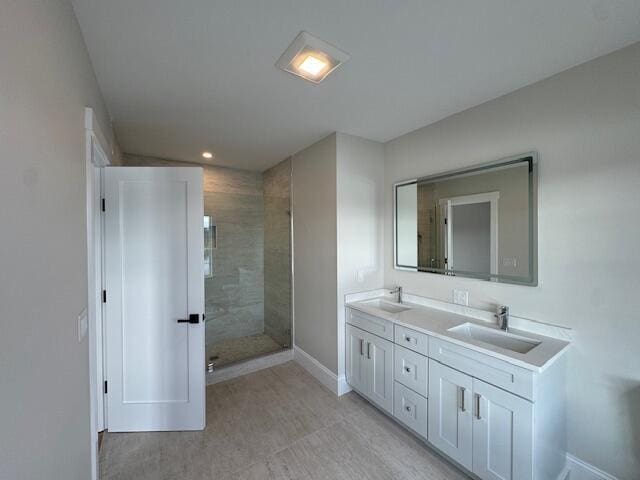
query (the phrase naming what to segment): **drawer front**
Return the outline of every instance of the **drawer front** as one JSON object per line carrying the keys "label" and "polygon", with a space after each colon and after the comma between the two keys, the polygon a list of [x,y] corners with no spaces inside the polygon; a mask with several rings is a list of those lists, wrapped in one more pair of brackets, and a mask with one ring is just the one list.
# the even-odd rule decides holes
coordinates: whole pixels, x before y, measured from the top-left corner
{"label": "drawer front", "polygon": [[396,324],[395,329],[394,342],[399,345],[427,356],[428,352],[428,335],[416,331]]}
{"label": "drawer front", "polygon": [[428,407],[428,403],[426,398],[419,395],[398,382],[394,382],[394,417],[415,432],[425,438],[427,437]]}
{"label": "drawer front", "polygon": [[429,338],[429,356],[441,363],[468,374],[474,377],[530,400],[534,401],[533,372],[506,362],[434,337]]}
{"label": "drawer front", "polygon": [[428,358],[422,355],[397,345],[394,345],[394,380],[400,383],[425,397],[428,397]]}
{"label": "drawer front", "polygon": [[347,323],[348,323],[368,332],[372,333],[380,337],[393,341],[393,323],[387,320],[377,317],[349,308],[347,308]]}

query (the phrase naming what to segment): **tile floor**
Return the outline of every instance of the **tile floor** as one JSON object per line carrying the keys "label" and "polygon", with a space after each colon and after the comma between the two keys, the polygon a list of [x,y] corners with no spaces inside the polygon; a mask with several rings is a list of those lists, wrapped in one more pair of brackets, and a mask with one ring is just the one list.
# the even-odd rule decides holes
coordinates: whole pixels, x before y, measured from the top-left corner
{"label": "tile floor", "polygon": [[469,478],[427,448],[417,439],[354,393],[338,398],[292,361],[281,365],[207,387],[207,428],[201,432],[106,434],[100,456],[102,480],[145,480],[320,479],[357,479],[380,480],[389,479],[464,480]]}
{"label": "tile floor", "polygon": [[279,344],[269,336],[265,334],[258,334],[226,340],[206,346],[207,359],[213,356],[219,357],[213,361],[217,368],[248,359],[282,350],[283,346]]}

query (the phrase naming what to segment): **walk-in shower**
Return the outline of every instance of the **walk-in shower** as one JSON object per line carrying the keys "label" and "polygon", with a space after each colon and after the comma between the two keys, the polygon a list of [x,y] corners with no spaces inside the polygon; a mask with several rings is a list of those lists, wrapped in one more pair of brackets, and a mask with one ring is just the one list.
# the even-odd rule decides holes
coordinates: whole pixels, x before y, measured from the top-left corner
{"label": "walk-in shower", "polygon": [[[262,173],[208,165],[203,165],[204,216],[203,223],[205,249],[204,262],[206,340],[206,357],[203,361],[215,369],[244,360],[290,348],[292,344],[292,328],[291,183],[291,161],[288,159]],[[184,166],[184,163],[156,158],[124,155],[124,163],[129,166]]]}
{"label": "walk-in shower", "polygon": [[286,160],[263,173],[221,168],[205,167],[204,204],[205,217],[204,222],[205,250],[204,264],[205,278],[206,351],[209,370],[262,355],[276,352],[290,347],[292,342],[291,283],[291,161]]}

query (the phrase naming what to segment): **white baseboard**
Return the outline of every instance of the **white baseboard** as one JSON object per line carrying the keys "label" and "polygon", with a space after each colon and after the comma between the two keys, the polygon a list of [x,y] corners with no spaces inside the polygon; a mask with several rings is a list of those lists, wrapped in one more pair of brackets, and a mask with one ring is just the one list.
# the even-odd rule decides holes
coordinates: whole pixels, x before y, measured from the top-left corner
{"label": "white baseboard", "polygon": [[317,360],[299,347],[294,345],[294,360],[304,368],[322,384],[338,396],[342,395],[351,391],[351,387],[347,384],[345,376],[341,375],[340,377],[323,365]]}
{"label": "white baseboard", "polygon": [[214,373],[207,374],[206,380],[207,386],[251,373],[290,361],[294,359],[294,355],[293,350],[289,349],[260,357],[217,369],[214,369]]}
{"label": "white baseboard", "polygon": [[567,471],[564,480],[619,480],[614,476],[609,474],[601,470],[594,466],[587,463],[582,460],[577,458],[570,454],[567,454]]}
{"label": "white baseboard", "polygon": [[337,395],[340,396],[350,392],[352,389],[349,384],[348,384],[346,379],[346,375],[342,375],[338,377],[338,390]]}

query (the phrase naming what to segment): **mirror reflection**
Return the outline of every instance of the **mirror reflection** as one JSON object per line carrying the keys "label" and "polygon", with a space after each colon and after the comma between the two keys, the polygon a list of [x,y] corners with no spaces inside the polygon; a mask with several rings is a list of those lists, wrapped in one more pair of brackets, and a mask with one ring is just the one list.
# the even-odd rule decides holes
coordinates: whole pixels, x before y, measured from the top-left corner
{"label": "mirror reflection", "polygon": [[395,197],[396,236],[395,241],[396,268],[470,277],[502,282],[535,285],[537,281],[535,232],[537,165],[535,154],[529,154],[493,163],[396,184]]}

